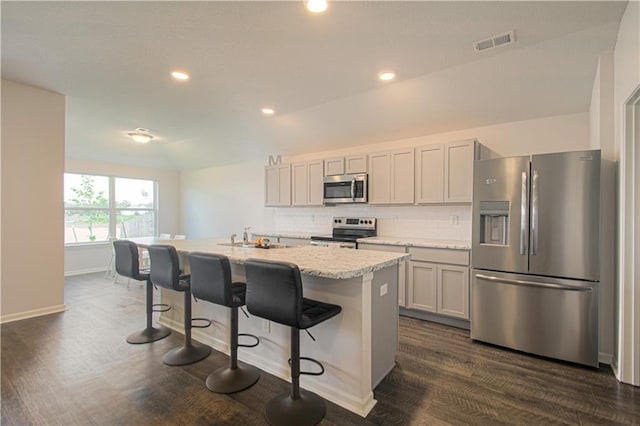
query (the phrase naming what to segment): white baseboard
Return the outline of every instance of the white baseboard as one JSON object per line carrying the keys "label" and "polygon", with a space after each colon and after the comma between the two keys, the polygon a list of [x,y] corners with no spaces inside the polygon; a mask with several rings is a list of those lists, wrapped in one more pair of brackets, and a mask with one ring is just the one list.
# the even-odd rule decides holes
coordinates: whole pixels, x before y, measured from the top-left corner
{"label": "white baseboard", "polygon": [[598,359],[599,363],[603,363],[608,365],[612,365],[613,360],[613,356],[614,355],[610,354],[599,352],[599,354]]}
{"label": "white baseboard", "polygon": [[64,276],[70,276],[86,274],[100,272],[106,272],[108,268],[104,267],[94,267],[96,268],[91,268],[76,270],[66,271],[64,272]]}
{"label": "white baseboard", "polygon": [[64,312],[66,309],[64,304],[62,304],[34,310],[26,311],[13,314],[3,315],[0,318],[0,324],[2,324],[25,319],[47,315],[55,313]]}
{"label": "white baseboard", "polygon": [[[310,380],[304,384],[304,389],[308,390],[315,393],[329,401],[365,418],[377,402],[374,398],[371,390],[364,399],[360,400],[334,387]],[[272,360],[262,358],[257,351],[246,350],[248,351],[239,351],[238,355],[238,359],[248,364],[253,365],[266,372],[289,382],[291,381],[290,372],[290,368]],[[228,355],[230,350],[228,343],[205,334],[199,330],[192,330],[192,338],[201,343],[209,345],[215,349]],[[184,333],[183,323],[160,316],[159,323],[179,333]]]}

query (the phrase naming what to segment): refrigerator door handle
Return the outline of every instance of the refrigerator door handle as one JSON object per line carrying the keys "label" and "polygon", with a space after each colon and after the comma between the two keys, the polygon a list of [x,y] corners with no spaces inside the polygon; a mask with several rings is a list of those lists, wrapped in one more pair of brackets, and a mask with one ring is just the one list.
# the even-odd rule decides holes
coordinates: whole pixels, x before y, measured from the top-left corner
{"label": "refrigerator door handle", "polygon": [[520,215],[521,213],[520,236],[520,255],[526,255],[527,249],[527,238],[528,216],[528,179],[527,172],[523,171],[521,174],[521,208]]}
{"label": "refrigerator door handle", "polygon": [[533,170],[532,175],[532,194],[531,207],[532,205],[531,214],[531,255],[537,255],[538,247],[538,233],[539,229],[538,222],[539,213],[538,208],[539,198],[538,193],[539,185],[538,181],[539,179],[539,175],[537,170]]}
{"label": "refrigerator door handle", "polygon": [[584,292],[592,292],[594,288],[590,287],[577,287],[551,283],[543,283],[531,281],[524,280],[510,279],[492,276],[481,274],[476,274],[475,277],[479,279],[496,282],[534,287],[538,287],[561,290]]}

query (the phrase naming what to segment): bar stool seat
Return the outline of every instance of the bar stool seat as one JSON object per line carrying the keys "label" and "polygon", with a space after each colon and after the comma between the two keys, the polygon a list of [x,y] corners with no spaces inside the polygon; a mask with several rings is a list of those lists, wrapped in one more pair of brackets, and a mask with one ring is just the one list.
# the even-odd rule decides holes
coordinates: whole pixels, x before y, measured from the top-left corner
{"label": "bar stool seat", "polygon": [[140,331],[130,334],[126,339],[128,343],[135,344],[141,344],[148,343],[159,340],[168,336],[171,332],[168,328],[161,326],[154,327],[152,323],[153,312],[166,312],[171,308],[165,304],[153,304],[153,286],[150,280],[149,274],[139,270],[139,251],[137,245],[131,241],[125,240],[113,240],[113,252],[115,259],[115,267],[116,273],[127,278],[146,282],[146,328]]}
{"label": "bar stool seat", "polygon": [[[285,425],[307,426],[316,425],[324,418],[326,411],[324,400],[314,393],[300,389],[299,378],[300,374],[319,375],[324,374],[324,368],[319,361],[300,356],[300,330],[305,330],[338,315],[341,311],[341,306],[304,298],[299,268],[295,264],[255,259],[246,259],[245,266],[247,285],[246,305],[251,314],[291,327],[291,334],[291,380],[292,386],[291,393],[282,394],[268,401],[265,408],[265,418],[272,425]],[[300,360],[311,361],[320,367],[320,372],[300,371]]]}
{"label": "bar stool seat", "polygon": [[[183,346],[177,347],[165,354],[162,361],[168,365],[176,366],[192,364],[206,358],[211,352],[211,348],[205,345],[193,344],[191,336],[191,328],[202,328],[207,327],[212,323],[208,320],[203,318],[192,318],[192,298],[189,275],[182,275],[179,266],[178,256],[175,247],[164,245],[150,245],[148,249],[151,263],[150,279],[152,283],[161,287],[184,293],[184,330],[185,338]],[[208,324],[201,326],[192,325],[192,320],[203,320]]]}
{"label": "bar stool seat", "polygon": [[[219,368],[206,378],[206,387],[213,392],[227,394],[241,391],[248,388],[257,382],[260,377],[260,371],[256,367],[237,362],[238,347],[256,347],[260,341],[256,336],[238,333],[238,309],[245,305],[246,283],[232,282],[230,263],[226,256],[215,254],[193,253],[188,256],[191,269],[191,291],[196,298],[227,307],[231,309],[230,335],[230,366]],[[245,336],[252,337],[256,340],[256,344],[238,344],[238,336]]]}

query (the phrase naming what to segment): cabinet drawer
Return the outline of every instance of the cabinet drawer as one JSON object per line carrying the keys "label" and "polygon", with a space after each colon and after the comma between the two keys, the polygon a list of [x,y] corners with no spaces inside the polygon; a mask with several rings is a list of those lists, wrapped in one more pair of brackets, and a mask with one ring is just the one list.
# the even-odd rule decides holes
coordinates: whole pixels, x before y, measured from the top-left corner
{"label": "cabinet drawer", "polygon": [[469,250],[461,250],[441,249],[433,248],[411,247],[410,246],[409,251],[412,261],[422,261],[439,263],[452,264],[467,266],[469,265]]}

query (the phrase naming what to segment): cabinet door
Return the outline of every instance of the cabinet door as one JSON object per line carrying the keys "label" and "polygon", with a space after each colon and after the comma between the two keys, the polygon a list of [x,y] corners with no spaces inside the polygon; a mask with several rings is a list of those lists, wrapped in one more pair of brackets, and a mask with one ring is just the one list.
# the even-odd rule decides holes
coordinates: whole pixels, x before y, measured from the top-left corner
{"label": "cabinet door", "polygon": [[378,153],[370,154],[369,159],[369,204],[385,204],[391,202],[391,164],[389,152]]}
{"label": "cabinet door", "polygon": [[445,159],[444,202],[472,202],[473,174],[473,165],[475,145],[473,140],[469,141],[454,142],[445,144]]}
{"label": "cabinet door", "polygon": [[323,160],[308,161],[308,193],[307,204],[310,205],[319,206],[323,205],[323,189],[324,165]]}
{"label": "cabinet door", "polygon": [[278,165],[277,168],[278,190],[278,200],[277,205],[282,206],[286,206],[291,205],[291,169],[290,165]]}
{"label": "cabinet door", "polygon": [[390,152],[391,164],[391,182],[392,188],[391,199],[392,203],[414,203],[414,148],[409,149],[397,150]]}
{"label": "cabinet door", "polygon": [[277,166],[265,166],[265,206],[276,206],[278,202],[278,171]]}
{"label": "cabinet door", "polygon": [[408,298],[408,308],[421,310],[436,313],[437,311],[437,265],[433,263],[421,262],[417,262],[409,261]]}
{"label": "cabinet door", "polygon": [[325,164],[324,165],[325,168],[324,173],[325,176],[337,175],[341,175],[345,173],[344,157],[334,157],[336,158],[331,158],[324,160]]}
{"label": "cabinet door", "polygon": [[[404,307],[406,306],[406,290],[407,286],[406,277],[407,262],[400,262],[398,270],[398,288],[399,306]],[[398,253],[406,253],[406,246],[397,246],[374,244],[358,243],[358,249],[362,250],[383,251]]]}
{"label": "cabinet door", "polygon": [[444,146],[441,144],[423,146],[415,149],[415,158],[416,164],[415,168],[416,184],[416,203],[420,204],[427,203],[444,203]]}
{"label": "cabinet door", "polygon": [[437,309],[438,313],[464,319],[469,319],[469,269],[465,267],[439,264],[437,268],[438,275],[437,284]]}
{"label": "cabinet door", "polygon": [[347,174],[352,174],[367,173],[367,154],[363,155],[359,155],[349,156],[345,157],[345,168]]}
{"label": "cabinet door", "polygon": [[308,166],[306,162],[292,164],[291,168],[292,182],[292,205],[296,206],[307,205],[308,195]]}

